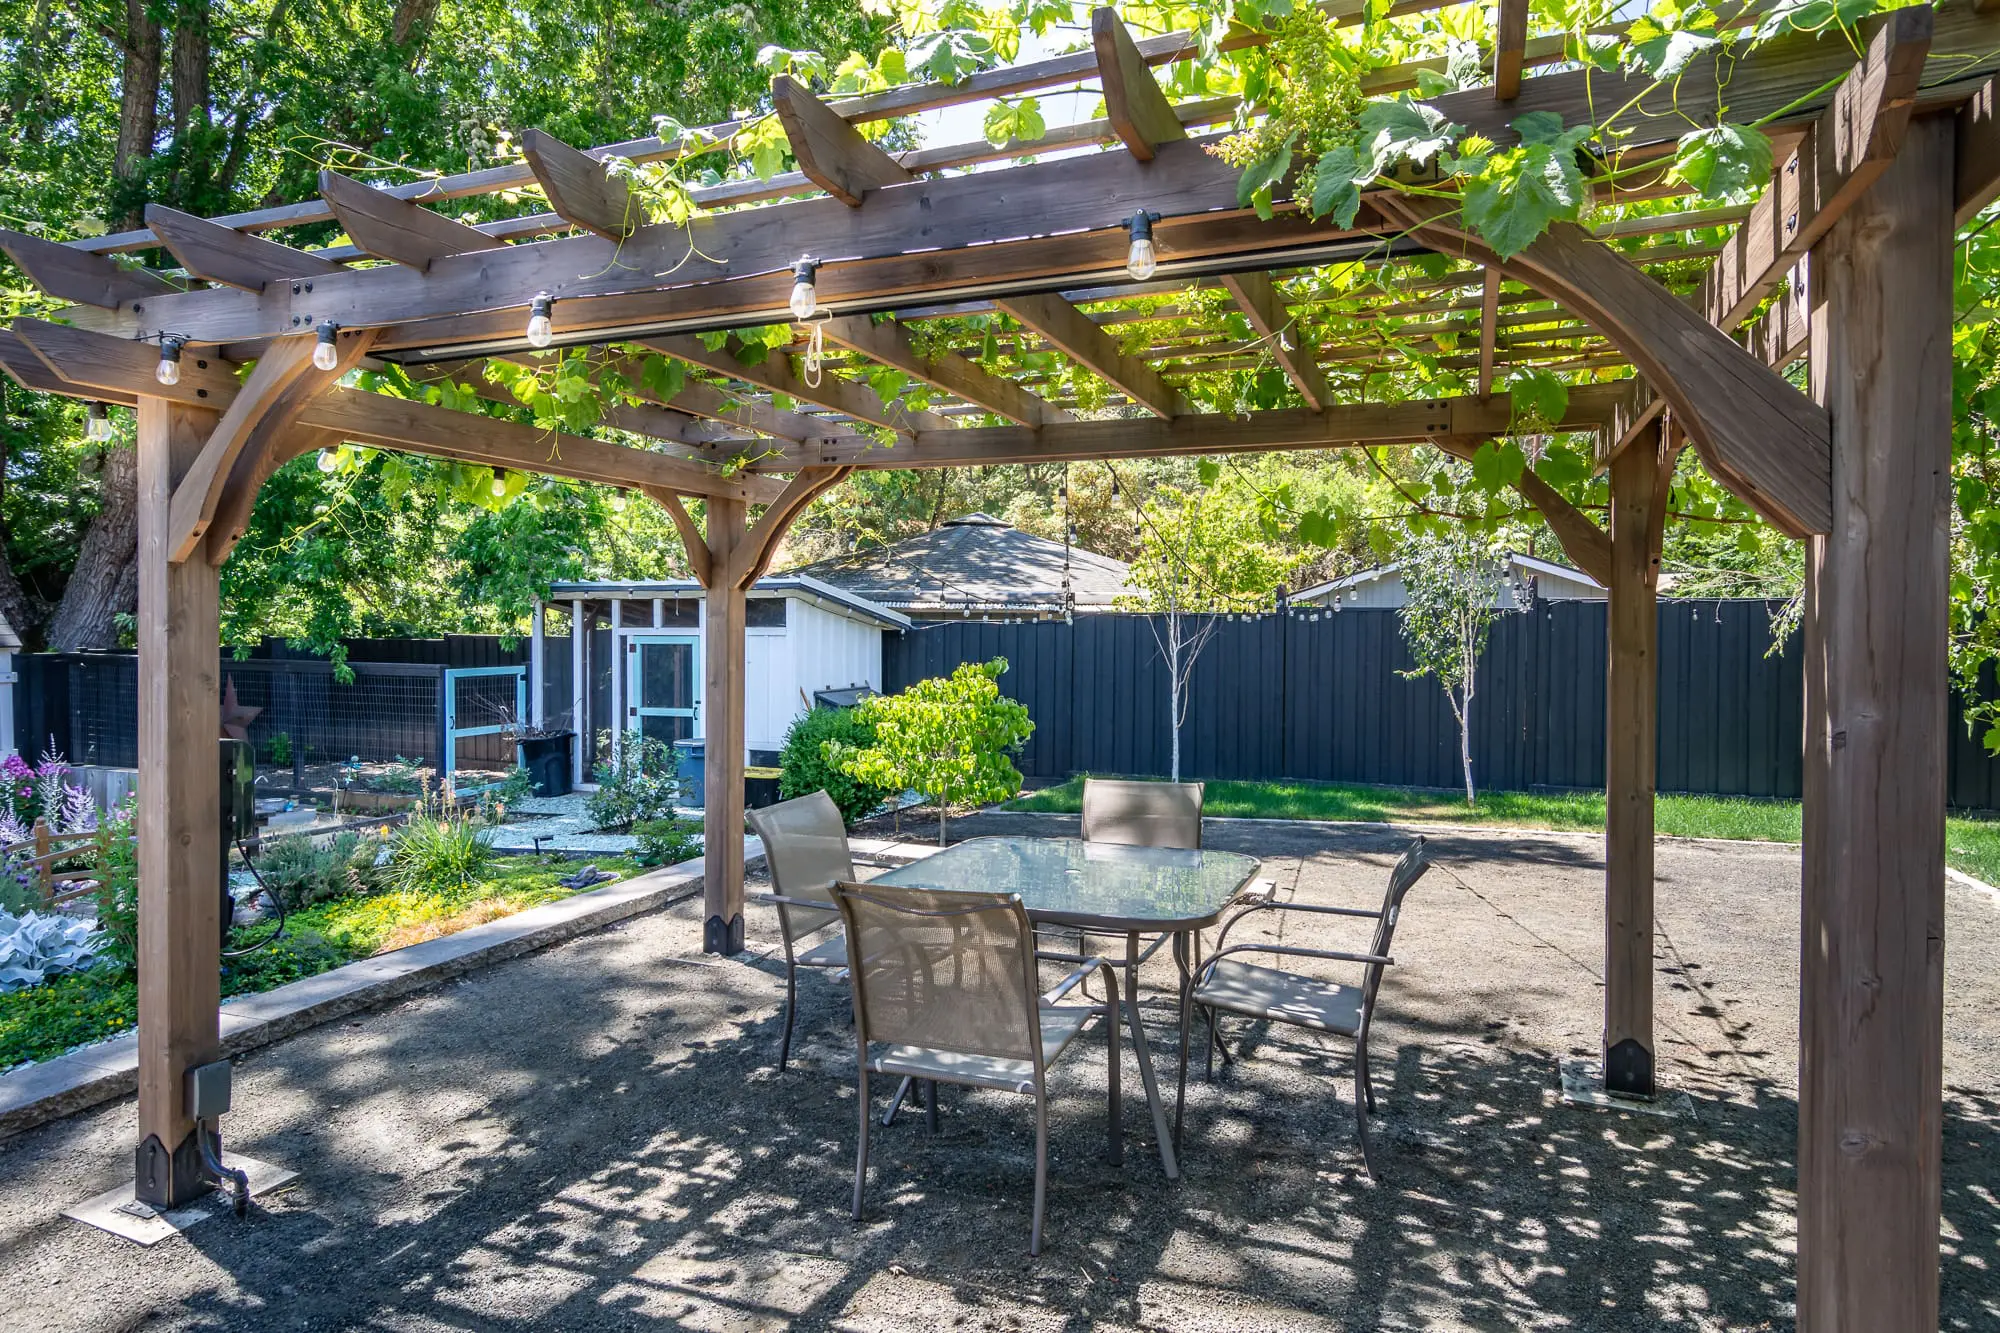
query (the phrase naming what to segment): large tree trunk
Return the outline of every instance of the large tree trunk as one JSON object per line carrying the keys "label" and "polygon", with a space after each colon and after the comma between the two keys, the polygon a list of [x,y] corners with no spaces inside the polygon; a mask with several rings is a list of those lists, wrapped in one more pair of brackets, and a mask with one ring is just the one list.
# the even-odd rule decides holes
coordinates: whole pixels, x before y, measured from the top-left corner
{"label": "large tree trunk", "polygon": [[118,613],[131,613],[136,605],[136,453],[130,446],[115,445],[107,449],[100,477],[101,507],[85,535],[64,593],[44,637],[50,651],[111,648],[119,645]]}
{"label": "large tree trunk", "polygon": [[209,125],[209,98],[211,55],[209,0],[176,0],[170,78],[172,129],[175,149],[173,195],[176,202],[202,208],[210,170],[203,141]]}
{"label": "large tree trunk", "polygon": [[441,5],[441,0],[399,0],[393,17],[391,37],[392,45],[398,47],[413,46],[408,58],[414,62],[429,28]]}
{"label": "large tree trunk", "polygon": [[126,228],[138,227],[143,221],[143,178],[154,149],[162,51],[161,29],[146,0],[126,0],[127,26],[124,44],[119,131],[115,149],[113,171],[120,206],[125,210],[118,224]]}

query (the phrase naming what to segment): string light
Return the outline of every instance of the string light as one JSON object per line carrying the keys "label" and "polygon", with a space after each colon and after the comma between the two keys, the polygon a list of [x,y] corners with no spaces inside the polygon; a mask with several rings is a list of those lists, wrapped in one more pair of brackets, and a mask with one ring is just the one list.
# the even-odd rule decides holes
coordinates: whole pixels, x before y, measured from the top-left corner
{"label": "string light", "polygon": [[92,402],[87,407],[87,438],[96,441],[110,440],[113,433],[112,426],[105,403]]}
{"label": "string light", "polygon": [[555,298],[545,291],[537,294],[531,301],[531,314],[525,330],[526,339],[533,348],[542,349],[549,347],[553,340],[552,310]]}
{"label": "string light", "polygon": [[1130,235],[1127,266],[1128,274],[1136,281],[1144,282],[1152,278],[1158,267],[1156,246],[1153,237],[1152,225],[1162,219],[1159,214],[1141,210],[1133,215],[1124,224]]}
{"label": "string light", "polygon": [[339,325],[327,320],[316,327],[317,340],[312,357],[313,365],[320,370],[330,372],[338,369],[339,357],[337,342]]}
{"label": "string light", "polygon": [[790,293],[789,308],[795,319],[803,322],[812,318],[818,309],[818,301],[816,289],[816,277],[819,261],[809,256],[803,256],[793,264],[792,269],[795,281]]}
{"label": "string light", "polygon": [[507,481],[504,474],[496,474],[490,484],[491,493],[496,497],[504,497],[507,492]]}
{"label": "string light", "polygon": [[161,385],[172,386],[178,384],[181,377],[181,361],[184,343],[184,339],[171,335],[162,335],[160,342],[160,357],[156,370],[156,379]]}
{"label": "string light", "polygon": [[321,472],[330,474],[336,470],[338,466],[337,450],[323,450],[318,454],[317,465]]}

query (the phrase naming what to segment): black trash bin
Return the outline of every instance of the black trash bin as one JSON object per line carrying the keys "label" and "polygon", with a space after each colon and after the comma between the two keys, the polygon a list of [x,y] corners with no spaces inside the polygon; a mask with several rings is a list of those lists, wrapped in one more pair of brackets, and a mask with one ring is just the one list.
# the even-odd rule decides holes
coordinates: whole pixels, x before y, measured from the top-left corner
{"label": "black trash bin", "polygon": [[521,762],[531,775],[533,794],[538,797],[562,796],[571,793],[571,744],[574,732],[563,731],[520,740]]}

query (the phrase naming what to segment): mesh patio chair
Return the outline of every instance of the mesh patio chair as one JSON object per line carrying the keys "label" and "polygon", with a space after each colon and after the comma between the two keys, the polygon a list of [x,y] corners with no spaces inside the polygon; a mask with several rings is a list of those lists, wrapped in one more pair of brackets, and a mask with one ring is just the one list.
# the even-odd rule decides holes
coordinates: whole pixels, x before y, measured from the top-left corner
{"label": "mesh patio chair", "polygon": [[1116,972],[1101,958],[1084,962],[1050,992],[1039,996],[1032,928],[1018,896],[840,882],[833,889],[850,940],[858,1059],[860,1133],[853,1196],[853,1217],[862,1220],[871,1123],[869,1075],[884,1074],[927,1083],[931,1116],[936,1114],[935,1084],[948,1083],[1028,1095],[1034,1099],[1037,1145],[1030,1255],[1040,1253],[1048,1166],[1047,1067],[1070,1048],[1098,1008],[1059,1002],[1093,972],[1101,975],[1112,1003],[1104,1027],[1108,1048],[1109,1159],[1122,1162],[1120,1071]]}
{"label": "mesh patio chair", "polygon": [[[1427,843],[1419,836],[1393,867],[1381,911],[1265,899],[1241,908],[1225,921],[1215,952],[1197,974],[1191,1001],[1205,1010],[1208,1017],[1207,1075],[1212,1076],[1219,1012],[1268,1022],[1290,1024],[1355,1040],[1355,1113],[1364,1168],[1371,1181],[1375,1178],[1366,1119],[1375,1106],[1368,1060],[1368,1039],[1382,974],[1395,961],[1388,955],[1404,895],[1431,867]],[[1369,951],[1361,954],[1274,943],[1228,944],[1230,931],[1242,920],[1259,912],[1300,912],[1371,919],[1377,922]],[[1249,963],[1233,956],[1246,952],[1357,963],[1365,969],[1358,987]],[[1183,1027],[1180,1059],[1183,1087],[1188,1059],[1187,1029]]]}
{"label": "mesh patio chair", "polygon": [[831,894],[835,881],[857,878],[843,819],[831,798],[823,791],[747,812],[748,821],[763,845],[774,892],[786,962],[786,1000],[779,1069],[786,1069],[797,1008],[797,972],[798,968],[837,969],[848,966],[845,937],[837,931],[801,950],[800,943],[838,924],[841,916]]}
{"label": "mesh patio chair", "polygon": [[1114,780],[1085,778],[1082,801],[1082,838],[1089,841],[1124,845],[1200,849],[1204,784]]}

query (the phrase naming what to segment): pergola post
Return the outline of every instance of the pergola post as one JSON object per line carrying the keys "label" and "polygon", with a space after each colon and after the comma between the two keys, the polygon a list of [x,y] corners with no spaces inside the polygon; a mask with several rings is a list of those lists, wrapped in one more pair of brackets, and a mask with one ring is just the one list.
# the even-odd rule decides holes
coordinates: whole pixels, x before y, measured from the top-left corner
{"label": "pergola post", "polygon": [[1811,1333],[1856,1333],[1938,1327],[1942,1068],[1942,981],[1947,672],[1947,525],[1952,423],[1954,120],[1936,115],[1914,118],[1895,161],[1811,251],[1811,388],[1832,419],[1832,530],[1810,539],[1807,555],[1798,1266],[1798,1324]]}
{"label": "pergola post", "polygon": [[745,753],[746,587],[730,573],[739,561],[738,550],[748,539],[744,502],[714,499],[707,502],[706,537],[709,569],[705,652],[704,763],[704,952],[738,953],[744,944],[744,777]]}
{"label": "pergola post", "polygon": [[1662,432],[1656,419],[1610,461],[1610,567],[1608,621],[1605,902],[1606,961],[1603,1048],[1605,1089],[1624,1096],[1651,1097],[1655,1090],[1655,1051],[1653,1027],[1654,819],[1657,713],[1657,582],[1668,478],[1662,465]]}
{"label": "pergola post", "polygon": [[169,514],[175,486],[191,468],[218,421],[218,413],[143,395],[137,399],[138,793],[137,839],[140,874],[138,937],[139,1142],[135,1154],[135,1194],[140,1201],[162,1209],[180,1206],[210,1189],[186,1101],[186,1071],[219,1057],[220,856],[219,584],[203,544],[182,562],[172,564]]}

